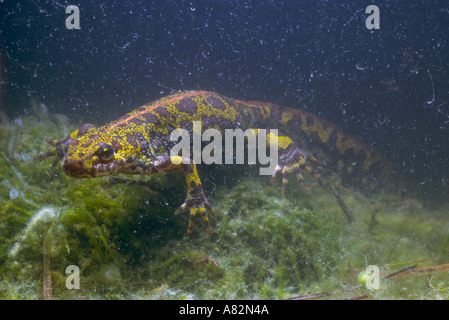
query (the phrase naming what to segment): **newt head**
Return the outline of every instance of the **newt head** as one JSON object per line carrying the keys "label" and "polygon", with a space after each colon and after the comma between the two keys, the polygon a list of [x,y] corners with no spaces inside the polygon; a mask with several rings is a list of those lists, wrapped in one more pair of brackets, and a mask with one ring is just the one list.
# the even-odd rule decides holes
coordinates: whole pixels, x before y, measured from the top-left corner
{"label": "newt head", "polygon": [[133,149],[126,145],[119,135],[115,135],[112,133],[103,133],[96,129],[91,129],[89,132],[78,138],[71,138],[65,142],[63,149],[64,155],[61,166],[64,172],[71,177],[99,177],[125,171],[126,164],[130,162],[125,160],[130,159]]}

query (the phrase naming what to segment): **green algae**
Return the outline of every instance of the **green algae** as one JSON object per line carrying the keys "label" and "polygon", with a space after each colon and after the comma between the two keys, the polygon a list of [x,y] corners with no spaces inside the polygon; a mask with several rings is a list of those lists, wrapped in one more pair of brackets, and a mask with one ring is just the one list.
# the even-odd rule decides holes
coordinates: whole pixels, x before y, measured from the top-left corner
{"label": "green algae", "polygon": [[[324,298],[330,299],[366,293],[373,299],[448,299],[448,273],[438,273],[398,279],[382,278],[379,290],[369,290],[358,283],[357,275],[369,265],[376,265],[384,273],[392,272],[420,260],[422,266],[448,263],[446,259],[449,247],[447,208],[429,210],[417,201],[389,195],[366,196],[341,186],[342,196],[354,214],[355,223],[350,226],[330,191],[307,179],[309,190],[304,190],[300,184],[292,180],[286,193],[282,195],[280,181],[269,184],[269,178],[255,175],[253,168],[242,167],[229,170],[225,167],[200,168],[206,192],[217,216],[211,219],[213,230],[209,238],[199,218],[192,234],[187,236],[188,214],[174,215],[174,211],[184,200],[185,188],[182,174],[155,175],[149,178],[160,187],[153,189],[139,185],[110,183],[107,178],[89,179],[73,179],[64,175],[59,168],[53,168],[51,159],[38,162],[30,161],[33,156],[48,149],[43,139],[63,137],[76,128],[67,125],[64,116],[40,113],[21,117],[20,121],[3,124],[0,131],[0,148],[5,151],[0,157],[0,299],[43,299],[43,243],[46,239],[49,246],[53,299],[282,299],[326,291]],[[66,268],[72,264],[80,269],[80,289],[69,290],[66,286]],[[349,293],[341,288],[354,288]]]}

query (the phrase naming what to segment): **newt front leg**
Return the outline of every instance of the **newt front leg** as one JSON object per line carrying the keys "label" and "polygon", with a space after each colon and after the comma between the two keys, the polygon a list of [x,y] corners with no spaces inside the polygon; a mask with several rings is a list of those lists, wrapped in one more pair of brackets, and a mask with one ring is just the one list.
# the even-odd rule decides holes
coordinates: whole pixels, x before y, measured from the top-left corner
{"label": "newt front leg", "polygon": [[207,235],[210,235],[211,228],[208,216],[208,211],[214,218],[214,211],[205,196],[195,163],[191,159],[183,158],[179,156],[165,156],[158,159],[156,166],[153,168],[158,172],[167,172],[182,171],[186,179],[187,185],[187,193],[185,201],[175,212],[176,215],[188,209],[189,209],[189,222],[187,232],[191,234],[194,224],[194,220],[197,214],[201,215],[203,221],[207,229]]}

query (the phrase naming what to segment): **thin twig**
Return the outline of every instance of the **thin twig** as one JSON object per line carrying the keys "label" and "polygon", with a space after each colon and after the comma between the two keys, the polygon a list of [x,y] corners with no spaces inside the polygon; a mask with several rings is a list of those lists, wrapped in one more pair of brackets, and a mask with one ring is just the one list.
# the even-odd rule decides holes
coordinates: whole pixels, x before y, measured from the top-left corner
{"label": "thin twig", "polygon": [[439,265],[426,267],[418,268],[412,268],[408,270],[404,270],[404,271],[408,271],[408,273],[402,272],[398,274],[391,276],[391,278],[399,278],[412,276],[416,276],[427,275],[430,273],[438,273],[445,272],[449,271],[449,264],[442,264],[444,265]]}
{"label": "thin twig", "polygon": [[384,278],[389,278],[399,274],[405,271],[407,271],[416,267],[418,265],[416,264],[409,266],[398,270],[386,275]]}
{"label": "thin twig", "polygon": [[314,299],[331,295],[336,295],[336,294],[354,291],[361,288],[361,285],[358,285],[347,288],[343,288],[334,290],[335,291],[327,292],[323,292],[314,294],[310,294],[288,298],[287,300],[305,300]]}
{"label": "thin twig", "polygon": [[323,292],[323,293],[311,294],[300,296],[289,298],[286,300],[303,300],[314,299],[330,295],[333,293]]}
{"label": "thin twig", "polygon": [[52,291],[51,278],[50,259],[50,255],[48,247],[48,238],[45,238],[43,242],[43,251],[44,269],[43,290],[43,296],[44,300],[48,300],[52,299]]}
{"label": "thin twig", "polygon": [[369,295],[367,294],[362,294],[360,295],[354,296],[342,298],[339,300],[359,300],[364,299],[369,297]]}
{"label": "thin twig", "polygon": [[355,219],[351,211],[342,198],[341,198],[339,189],[332,185],[330,185],[332,191],[335,197],[341,208],[348,220],[350,224],[353,224],[355,220]]}

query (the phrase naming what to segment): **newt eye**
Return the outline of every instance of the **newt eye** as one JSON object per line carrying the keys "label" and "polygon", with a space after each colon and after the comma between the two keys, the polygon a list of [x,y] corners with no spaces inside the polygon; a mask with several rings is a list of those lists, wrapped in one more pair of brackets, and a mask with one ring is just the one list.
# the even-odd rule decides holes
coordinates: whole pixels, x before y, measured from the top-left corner
{"label": "newt eye", "polygon": [[100,159],[104,161],[108,161],[112,159],[114,157],[115,151],[113,147],[109,145],[102,145],[97,151],[97,155]]}

